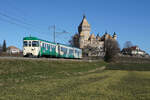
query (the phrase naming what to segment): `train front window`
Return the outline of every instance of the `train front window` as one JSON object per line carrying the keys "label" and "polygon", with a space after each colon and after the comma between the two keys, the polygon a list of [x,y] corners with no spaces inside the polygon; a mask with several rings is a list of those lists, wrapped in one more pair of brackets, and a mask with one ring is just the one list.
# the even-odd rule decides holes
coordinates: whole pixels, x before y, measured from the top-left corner
{"label": "train front window", "polygon": [[28,46],[28,42],[26,41],[24,41],[23,44],[24,47],[27,47]]}
{"label": "train front window", "polygon": [[39,42],[37,41],[32,41],[32,47],[38,47],[39,46]]}
{"label": "train front window", "polygon": [[29,41],[29,47],[31,47],[31,41]]}

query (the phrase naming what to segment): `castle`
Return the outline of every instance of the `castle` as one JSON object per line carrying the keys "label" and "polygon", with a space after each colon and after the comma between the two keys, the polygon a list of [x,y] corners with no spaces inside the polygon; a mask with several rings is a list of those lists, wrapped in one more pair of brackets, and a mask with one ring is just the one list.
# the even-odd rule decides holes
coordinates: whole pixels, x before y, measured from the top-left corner
{"label": "castle", "polygon": [[115,32],[114,32],[113,36],[112,36],[106,32],[101,38],[98,33],[96,37],[94,33],[90,34],[91,28],[91,27],[86,18],[85,15],[84,15],[82,20],[78,27],[78,33],[73,36],[73,45],[76,47],[83,49],[88,46],[90,47],[94,47],[99,48],[102,53],[104,50],[104,46],[105,40],[110,39],[116,40],[117,38],[117,36]]}

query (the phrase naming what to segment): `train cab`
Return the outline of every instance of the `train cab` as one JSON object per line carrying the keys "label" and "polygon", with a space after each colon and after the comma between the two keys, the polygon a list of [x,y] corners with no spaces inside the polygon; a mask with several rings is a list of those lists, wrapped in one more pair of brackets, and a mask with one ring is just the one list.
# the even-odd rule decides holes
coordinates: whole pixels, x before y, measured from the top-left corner
{"label": "train cab", "polygon": [[39,55],[40,47],[40,41],[35,39],[32,38],[34,37],[27,37],[23,39],[23,56],[32,57],[37,57]]}

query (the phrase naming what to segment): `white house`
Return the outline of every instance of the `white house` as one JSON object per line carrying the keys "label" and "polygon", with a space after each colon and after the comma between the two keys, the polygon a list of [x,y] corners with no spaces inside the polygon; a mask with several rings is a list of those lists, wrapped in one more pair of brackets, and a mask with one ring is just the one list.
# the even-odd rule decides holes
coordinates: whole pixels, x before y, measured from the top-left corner
{"label": "white house", "polygon": [[18,48],[14,46],[9,46],[7,49],[7,53],[12,54],[19,54],[20,52],[19,48]]}
{"label": "white house", "polygon": [[129,48],[123,48],[122,53],[122,54],[127,55],[134,55],[138,56],[138,55],[142,56],[146,56],[148,54],[146,52],[142,50],[137,46],[133,46]]}

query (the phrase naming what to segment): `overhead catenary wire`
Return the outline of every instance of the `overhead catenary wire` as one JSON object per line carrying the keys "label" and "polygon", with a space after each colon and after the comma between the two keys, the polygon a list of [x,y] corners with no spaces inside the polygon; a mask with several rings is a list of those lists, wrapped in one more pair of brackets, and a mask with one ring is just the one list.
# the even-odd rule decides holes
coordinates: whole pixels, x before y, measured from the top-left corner
{"label": "overhead catenary wire", "polygon": [[7,19],[1,18],[0,16],[0,21],[7,22],[7,23],[15,25],[25,29],[29,30],[29,28],[20,24],[17,23],[9,20]]}
{"label": "overhead catenary wire", "polygon": [[32,24],[27,23],[21,20],[16,18],[4,13],[0,12],[0,16],[2,16],[9,19],[20,23],[23,24],[27,25],[32,26]]}
{"label": "overhead catenary wire", "polygon": [[[4,22],[6,22],[10,24],[18,26],[27,30],[31,30],[35,32],[42,33],[44,36],[45,32],[41,32],[37,31],[40,29],[38,28],[36,28],[33,24],[29,23],[28,22],[24,20],[24,17],[22,21],[22,18],[12,15],[10,15],[5,12],[5,13],[1,11],[0,12],[0,20]],[[65,31],[61,32],[64,33],[68,33]],[[66,39],[62,40],[65,41],[66,41]],[[48,34],[48,33],[49,32],[45,33]]]}
{"label": "overhead catenary wire", "polygon": [[[25,13],[25,11],[19,7],[16,6],[13,0],[4,0],[6,1],[2,3],[6,4],[8,10],[8,6],[11,10],[12,13],[13,11],[13,17],[18,17],[18,18],[23,20],[27,22],[31,22],[30,21],[26,19],[27,15],[29,15],[29,13]],[[8,11],[5,9],[0,8],[0,11],[2,11],[6,14],[8,14]],[[20,16],[19,17],[17,16],[16,15],[16,14]],[[8,5],[9,3],[9,7]],[[10,13],[10,12],[9,11],[9,13]]]}
{"label": "overhead catenary wire", "polygon": [[37,30],[38,28],[33,27],[33,25],[25,22],[21,20],[11,16],[7,14],[5,14],[1,12],[0,13],[0,17],[1,15],[0,19],[1,21],[6,22],[10,24],[18,26],[27,30],[28,30],[40,33],[45,33],[43,32],[39,32],[39,30]]}
{"label": "overhead catenary wire", "polygon": [[[5,14],[3,14],[0,12],[0,21],[6,22],[13,25],[16,25],[16,26],[26,29],[26,30],[31,30],[31,31],[38,32],[38,33],[44,33],[44,32],[39,32],[39,31],[37,31],[37,30],[33,29],[33,27],[31,28],[31,26],[29,26],[29,24],[27,24],[21,21],[8,15]],[[71,35],[69,34],[66,36],[66,34],[65,34],[65,37],[64,38],[62,38],[62,34],[61,33],[71,33],[64,30],[62,32],[56,32],[57,33],[56,35],[57,35],[58,38],[59,38],[59,36],[61,36],[60,38],[61,38],[61,41],[58,42],[64,42],[64,43],[67,43],[68,41],[66,41],[67,36],[68,37],[68,35]],[[59,34],[59,35],[58,34]]]}
{"label": "overhead catenary wire", "polygon": [[[25,25],[29,27],[32,27],[32,29],[35,28],[33,29],[39,30],[40,28],[40,26],[37,26],[37,23],[36,25],[34,24],[26,18],[29,13],[27,14],[28,13],[24,13],[26,12],[21,9],[19,9],[21,8],[13,5],[14,2],[13,2],[10,0],[11,1],[7,0],[9,1],[6,0],[7,4],[8,4],[9,2],[10,6],[7,6],[11,8],[11,12],[8,13],[8,11],[4,9],[1,9],[0,7],[0,16],[10,19],[18,23],[24,24]],[[13,14],[15,13],[11,14],[12,11],[19,12],[15,14]]]}

